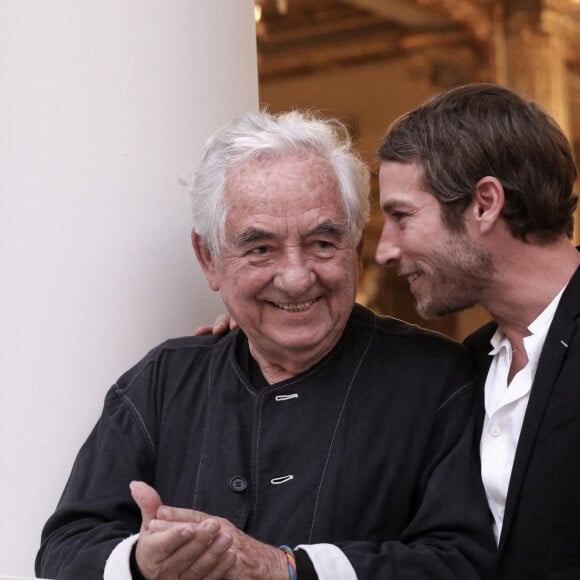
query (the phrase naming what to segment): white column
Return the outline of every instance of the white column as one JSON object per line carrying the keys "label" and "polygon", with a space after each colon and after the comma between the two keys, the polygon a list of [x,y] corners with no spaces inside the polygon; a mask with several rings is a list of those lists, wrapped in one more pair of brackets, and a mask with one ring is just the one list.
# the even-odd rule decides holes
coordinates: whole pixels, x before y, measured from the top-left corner
{"label": "white column", "polygon": [[222,307],[217,296],[209,291],[190,247],[190,198],[178,181],[198,163],[203,142],[219,126],[239,112],[257,109],[258,97],[253,3],[225,0],[0,0],[0,508],[0,574],[31,575],[42,525],[56,505],[76,452],[99,414],[106,389],[148,350],[166,337],[191,333],[198,323],[209,322]]}

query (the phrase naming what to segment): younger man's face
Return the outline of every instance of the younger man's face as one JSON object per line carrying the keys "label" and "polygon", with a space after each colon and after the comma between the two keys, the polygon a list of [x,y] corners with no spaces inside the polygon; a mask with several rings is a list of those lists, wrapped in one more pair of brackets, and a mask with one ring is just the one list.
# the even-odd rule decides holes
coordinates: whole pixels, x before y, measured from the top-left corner
{"label": "younger man's face", "polygon": [[391,161],[382,161],[379,178],[380,188],[380,203],[384,213],[385,221],[376,252],[376,260],[380,264],[396,267],[400,276],[406,277],[417,302],[417,310],[425,317],[439,316],[467,308],[479,302],[483,290],[488,287],[491,270],[491,260],[486,250],[466,232],[451,231],[443,221],[439,201],[424,188],[422,181],[422,167],[417,163],[403,163]]}

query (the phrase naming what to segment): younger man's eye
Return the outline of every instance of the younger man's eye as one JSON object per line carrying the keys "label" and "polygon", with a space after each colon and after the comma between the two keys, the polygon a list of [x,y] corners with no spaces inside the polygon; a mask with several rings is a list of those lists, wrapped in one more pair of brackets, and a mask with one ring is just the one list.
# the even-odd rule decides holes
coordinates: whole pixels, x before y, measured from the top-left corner
{"label": "younger man's eye", "polygon": [[404,213],[406,212],[398,211],[394,211],[389,214],[395,221],[400,221],[405,218],[408,214]]}

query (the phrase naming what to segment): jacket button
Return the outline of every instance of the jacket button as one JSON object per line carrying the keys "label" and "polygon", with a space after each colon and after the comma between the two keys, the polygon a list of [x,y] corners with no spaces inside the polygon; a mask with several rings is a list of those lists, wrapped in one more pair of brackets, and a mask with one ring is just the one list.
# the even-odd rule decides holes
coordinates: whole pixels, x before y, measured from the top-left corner
{"label": "jacket button", "polygon": [[231,490],[237,493],[240,493],[246,490],[247,486],[247,482],[246,479],[240,476],[235,476],[230,479],[229,485]]}

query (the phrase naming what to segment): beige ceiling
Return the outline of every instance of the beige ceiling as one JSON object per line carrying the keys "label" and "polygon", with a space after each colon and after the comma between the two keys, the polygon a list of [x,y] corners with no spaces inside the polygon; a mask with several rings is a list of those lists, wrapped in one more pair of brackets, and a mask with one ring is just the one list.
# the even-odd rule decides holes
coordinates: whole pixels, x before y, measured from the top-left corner
{"label": "beige ceiling", "polygon": [[[262,5],[262,19],[257,25],[259,79],[262,84],[284,78],[315,74],[330,67],[350,67],[374,61],[392,59],[411,54],[425,55],[438,63],[433,69],[433,85],[443,88],[474,81],[495,80],[493,65],[494,43],[494,17],[500,5],[504,13],[537,14],[542,7],[548,7],[562,16],[573,28],[566,57],[571,115],[571,134],[576,142],[580,142],[580,116],[574,113],[580,106],[580,0],[285,0],[254,0]],[[285,3],[287,7],[286,14],[280,11]]]}
{"label": "beige ceiling", "polygon": [[465,24],[429,7],[416,5],[410,0],[288,0],[288,10],[285,15],[278,12],[275,0],[263,0],[262,20],[257,25],[259,57],[259,69],[261,82],[285,76],[304,74],[335,65],[349,66],[375,59],[393,58],[408,52],[438,47],[451,47],[461,44],[471,44],[475,50],[477,45],[475,35]]}

